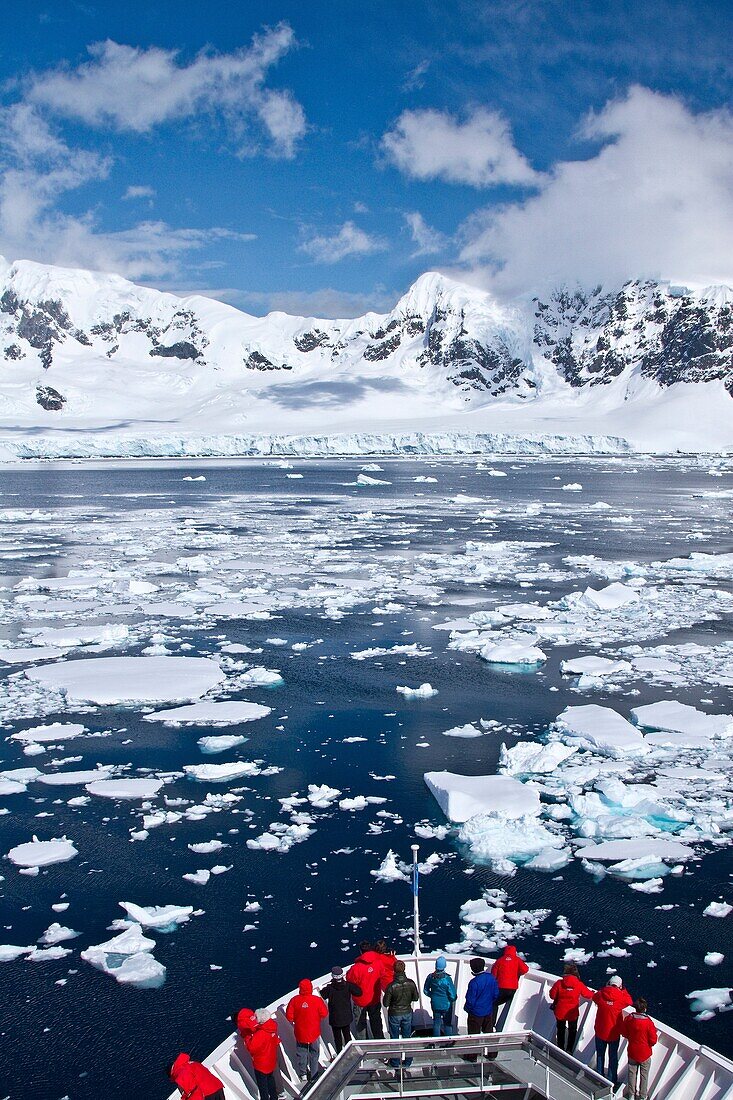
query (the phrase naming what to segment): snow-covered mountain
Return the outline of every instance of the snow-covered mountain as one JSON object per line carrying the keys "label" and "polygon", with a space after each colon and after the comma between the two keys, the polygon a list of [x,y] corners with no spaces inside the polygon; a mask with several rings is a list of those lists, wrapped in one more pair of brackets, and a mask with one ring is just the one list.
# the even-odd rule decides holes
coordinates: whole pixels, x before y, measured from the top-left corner
{"label": "snow-covered mountain", "polygon": [[[274,438],[298,436],[304,451],[318,452],[318,439],[342,439],[344,450],[395,450],[394,438],[442,439],[439,449],[470,449],[500,445],[507,450],[518,437],[557,437],[593,437],[568,443],[568,449],[617,449],[625,444],[653,450],[711,450],[733,447],[733,292],[723,286],[695,292],[661,283],[631,282],[613,292],[560,289],[548,299],[501,304],[486,293],[433,273],[423,274],[388,314],[333,321],[274,313],[259,319],[205,296],[180,297],[137,286],[117,276],[0,260],[0,441],[11,454],[237,453],[272,448]],[[321,449],[339,450],[332,441]]]}

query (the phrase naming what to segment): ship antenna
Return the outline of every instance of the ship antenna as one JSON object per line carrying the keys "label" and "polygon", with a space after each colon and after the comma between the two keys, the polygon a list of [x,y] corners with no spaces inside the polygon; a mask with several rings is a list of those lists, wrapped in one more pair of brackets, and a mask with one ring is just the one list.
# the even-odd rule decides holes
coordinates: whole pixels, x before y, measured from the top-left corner
{"label": "ship antenna", "polygon": [[420,952],[420,928],[419,905],[419,868],[418,859],[419,845],[414,843],[411,847],[413,856],[412,869],[413,916],[413,927],[414,949],[415,956],[419,958]]}

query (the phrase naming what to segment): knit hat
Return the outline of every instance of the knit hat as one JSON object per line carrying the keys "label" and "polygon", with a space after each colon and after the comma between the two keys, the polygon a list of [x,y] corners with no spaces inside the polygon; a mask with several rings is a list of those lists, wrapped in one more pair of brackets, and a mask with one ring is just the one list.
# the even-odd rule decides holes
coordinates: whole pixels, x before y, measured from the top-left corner
{"label": "knit hat", "polygon": [[447,963],[445,957],[439,956],[436,961],[436,970],[442,971],[446,969]]}
{"label": "knit hat", "polygon": [[334,978],[339,979],[343,978],[343,971],[342,967],[338,966],[334,966],[331,972],[331,976]]}
{"label": "knit hat", "polygon": [[623,983],[621,977],[615,974],[610,978],[608,982],[609,986],[622,987]]}

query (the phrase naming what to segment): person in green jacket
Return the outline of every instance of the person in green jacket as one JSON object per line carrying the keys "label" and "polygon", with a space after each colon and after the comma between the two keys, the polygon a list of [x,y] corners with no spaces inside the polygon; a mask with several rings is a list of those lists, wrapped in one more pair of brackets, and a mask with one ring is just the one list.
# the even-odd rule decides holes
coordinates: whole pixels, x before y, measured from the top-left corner
{"label": "person in green jacket", "polygon": [[447,963],[443,956],[439,956],[436,961],[435,969],[426,979],[423,990],[424,994],[430,998],[433,1017],[433,1036],[438,1037],[442,1035],[450,1036],[454,1034],[453,1022],[454,1008],[457,997],[457,993],[453,982],[446,971]]}
{"label": "person in green jacket", "polygon": [[[390,1039],[409,1038],[412,1032],[413,1004],[420,996],[415,982],[406,976],[404,960],[396,960],[394,967],[394,979],[386,988],[383,999],[383,1005],[387,1010]],[[389,1065],[395,1068],[399,1067],[400,1059],[389,1059]],[[404,1064],[406,1068],[411,1065],[413,1058],[405,1058]]]}

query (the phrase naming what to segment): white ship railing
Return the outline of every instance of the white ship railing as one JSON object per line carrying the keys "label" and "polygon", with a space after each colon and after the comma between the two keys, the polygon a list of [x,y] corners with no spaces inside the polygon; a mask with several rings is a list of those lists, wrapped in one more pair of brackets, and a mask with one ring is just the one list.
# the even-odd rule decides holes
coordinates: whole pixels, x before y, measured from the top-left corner
{"label": "white ship railing", "polygon": [[[649,1100],[733,1100],[733,1062],[712,1049],[700,1044],[655,1019],[660,1039],[653,1052],[649,1081]],[[518,991],[503,1022],[502,1031],[508,1033],[534,1032],[538,1036],[553,1039],[556,1021],[547,995],[557,976],[533,969],[520,982]],[[205,1063],[224,1083],[226,1100],[258,1100],[258,1091],[249,1056],[234,1032],[205,1059]],[[295,1043],[292,1027],[285,1017],[285,1005],[298,993],[295,989],[267,1006],[277,1020],[281,1042],[279,1065],[281,1088],[287,1100],[299,1096],[303,1088],[295,1068]],[[434,967],[436,955],[404,956],[408,976],[415,980],[421,996],[415,1009],[414,1028],[427,1028],[432,1020],[429,1001],[422,993],[425,980]],[[595,1066],[594,1024],[595,1008],[590,1001],[581,1004],[575,1059],[585,1066]],[[459,995],[456,1003],[459,1034],[465,1034],[467,1022],[463,1007],[467,985],[472,976],[467,955],[447,955],[448,969]],[[321,1065],[325,1066],[334,1056],[330,1028],[324,1023]],[[627,1065],[625,1043],[622,1039],[619,1057],[619,1080],[625,1080]],[[330,974],[313,981],[316,992],[329,982]],[[243,1004],[256,1009],[248,996],[243,993]],[[181,1100],[176,1090],[169,1100]],[[421,1093],[431,1094],[423,1085]]]}

